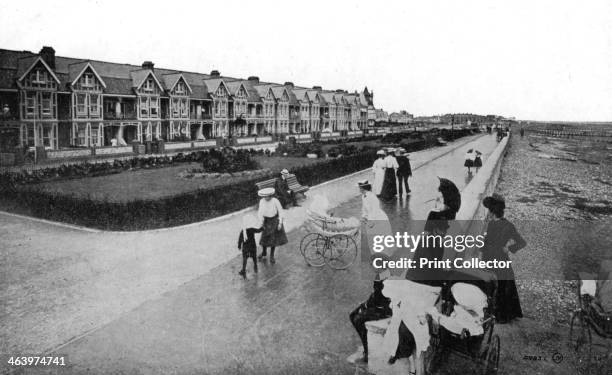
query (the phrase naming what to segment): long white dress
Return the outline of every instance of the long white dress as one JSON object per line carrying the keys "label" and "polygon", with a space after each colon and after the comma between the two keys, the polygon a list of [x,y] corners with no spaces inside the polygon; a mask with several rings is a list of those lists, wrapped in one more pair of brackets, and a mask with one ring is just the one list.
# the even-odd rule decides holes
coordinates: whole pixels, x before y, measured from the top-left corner
{"label": "long white dress", "polygon": [[[365,192],[362,198],[362,218],[367,220],[366,221],[362,228],[362,261],[369,262],[372,254],[374,254],[373,247],[374,236],[381,235],[392,235],[392,230],[388,216],[380,207],[380,200],[371,192]],[[381,252],[388,256],[392,255],[395,250],[394,248],[386,248]]]}
{"label": "long white dress", "polygon": [[379,157],[374,163],[372,169],[374,173],[374,182],[372,186],[372,190],[375,195],[379,195],[381,193],[385,174],[385,170],[386,164],[385,159]]}

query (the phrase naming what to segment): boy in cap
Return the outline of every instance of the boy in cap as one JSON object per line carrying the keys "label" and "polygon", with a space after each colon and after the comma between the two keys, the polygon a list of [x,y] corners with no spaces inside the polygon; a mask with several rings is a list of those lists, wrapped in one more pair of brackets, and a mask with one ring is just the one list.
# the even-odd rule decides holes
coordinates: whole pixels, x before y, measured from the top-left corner
{"label": "boy in cap", "polygon": [[243,216],[243,228],[240,232],[238,240],[238,249],[242,250],[243,260],[243,264],[242,269],[239,273],[242,277],[246,279],[246,265],[249,257],[253,259],[254,267],[254,272],[257,273],[258,271],[256,255],[257,244],[255,240],[255,233],[260,233],[262,230],[261,225],[250,215]]}

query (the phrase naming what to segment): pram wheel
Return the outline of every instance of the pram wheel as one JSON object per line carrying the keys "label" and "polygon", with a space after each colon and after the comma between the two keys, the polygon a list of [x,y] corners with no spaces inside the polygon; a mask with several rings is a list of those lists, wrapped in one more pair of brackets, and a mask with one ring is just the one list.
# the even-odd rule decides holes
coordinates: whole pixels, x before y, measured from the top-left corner
{"label": "pram wheel", "polygon": [[570,325],[570,329],[569,344],[571,349],[575,352],[579,367],[588,369],[590,365],[592,342],[592,337],[590,327],[586,317],[582,310],[578,310],[573,313]]}
{"label": "pram wheel", "polygon": [[339,234],[329,238],[329,243],[324,255],[324,262],[334,269],[339,270],[348,268],[354,261],[357,255],[357,246],[354,240],[350,236],[343,234]]}
{"label": "pram wheel", "polygon": [[484,361],[482,375],[497,375],[499,366],[500,346],[500,339],[498,335],[494,334],[492,336],[487,349]]}
{"label": "pram wheel", "polygon": [[326,239],[321,236],[313,238],[305,244],[302,248],[302,254],[307,264],[314,267],[322,267],[325,263],[324,255],[325,249],[325,245]]}

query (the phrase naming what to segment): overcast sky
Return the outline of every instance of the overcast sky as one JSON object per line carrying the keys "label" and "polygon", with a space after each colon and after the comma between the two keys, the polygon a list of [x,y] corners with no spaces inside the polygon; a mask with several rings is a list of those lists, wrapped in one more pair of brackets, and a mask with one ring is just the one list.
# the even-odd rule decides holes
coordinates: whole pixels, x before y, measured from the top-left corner
{"label": "overcast sky", "polygon": [[201,72],[217,69],[224,75],[242,77],[257,75],[263,80],[282,83],[287,81],[306,86],[320,85],[327,89],[363,90],[365,85],[374,91],[375,105],[389,111],[404,109],[416,115],[426,115],[459,112],[513,116],[522,119],[555,120],[612,120],[612,1],[587,0],[579,1],[469,1],[279,1],[147,1],[139,4],[135,1],[2,1],[0,15],[0,48],[39,51],[42,45],[52,45],[58,55],[136,64],[149,59],[159,67]]}

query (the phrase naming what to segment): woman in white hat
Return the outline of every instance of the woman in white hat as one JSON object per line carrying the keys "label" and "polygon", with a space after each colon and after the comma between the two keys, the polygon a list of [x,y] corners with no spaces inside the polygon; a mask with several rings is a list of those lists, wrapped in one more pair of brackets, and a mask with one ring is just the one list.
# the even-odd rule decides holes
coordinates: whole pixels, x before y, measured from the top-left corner
{"label": "woman in white hat", "polygon": [[384,160],[385,156],[385,151],[380,149],[377,153],[377,158],[374,163],[372,169],[374,173],[374,181],[372,189],[373,193],[377,196],[379,196],[382,190],[385,173],[386,164]]}
{"label": "woman in white hat", "polygon": [[385,169],[384,180],[381,193],[380,194],[381,199],[388,200],[395,198],[397,194],[396,177],[396,172],[399,167],[398,163],[394,155],[395,149],[391,148],[387,148],[387,155],[384,160],[385,164]]}
{"label": "woman in white hat", "polygon": [[[362,199],[362,261],[371,262],[373,256],[382,255],[388,257],[394,252],[394,248],[390,248],[385,249],[381,252],[375,252],[373,249],[374,237],[378,235],[386,236],[391,235],[392,231],[388,216],[380,207],[380,202],[372,192],[372,185],[366,180],[358,183]],[[379,272],[382,270],[375,270]]]}
{"label": "woman in white hat", "polygon": [[259,190],[258,195],[263,198],[259,201],[258,217],[263,224],[263,228],[260,243],[263,249],[259,259],[264,259],[267,255],[267,247],[270,247],[270,262],[275,263],[274,253],[276,247],[286,244],[288,242],[286,234],[283,227],[284,214],[282,205],[277,199],[273,197],[275,190],[274,188],[267,188]]}

